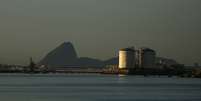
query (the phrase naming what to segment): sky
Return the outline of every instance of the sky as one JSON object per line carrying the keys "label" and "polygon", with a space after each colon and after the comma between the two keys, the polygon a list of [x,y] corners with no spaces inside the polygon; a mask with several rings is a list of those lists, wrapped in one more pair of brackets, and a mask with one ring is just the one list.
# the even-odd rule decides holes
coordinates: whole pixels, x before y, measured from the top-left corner
{"label": "sky", "polygon": [[133,46],[136,48],[144,47],[148,47],[156,50],[158,56],[170,58],[174,59],[181,63],[190,65],[196,62],[201,63],[201,0],[0,0],[0,63],[19,64],[26,65],[29,61],[29,57],[33,57],[34,61],[39,61],[49,52],[56,47],[64,42],[72,42],[77,52],[80,57],[91,57],[104,60],[118,55],[118,50],[121,48]]}

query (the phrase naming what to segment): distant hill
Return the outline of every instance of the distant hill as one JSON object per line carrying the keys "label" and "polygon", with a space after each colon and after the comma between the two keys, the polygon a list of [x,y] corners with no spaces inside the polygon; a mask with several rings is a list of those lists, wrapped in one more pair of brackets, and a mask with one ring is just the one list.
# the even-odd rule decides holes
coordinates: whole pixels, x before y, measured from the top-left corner
{"label": "distant hill", "polygon": [[104,64],[107,65],[115,65],[119,64],[119,57],[114,57],[112,58],[111,58],[107,60],[104,61]]}
{"label": "distant hill", "polygon": [[56,66],[76,66],[77,64],[76,65],[78,58],[77,54],[76,52],[72,44],[73,43],[67,42],[65,42],[59,46],[55,49],[53,50],[44,57],[44,59],[43,59],[38,63],[41,65]]}
{"label": "distant hill", "polygon": [[102,61],[100,60],[87,57],[80,57],[80,58],[78,57],[76,52],[72,44],[73,43],[67,42],[66,42],[62,44],[55,49],[53,50],[44,57],[39,63],[39,65],[45,65],[55,67],[103,67],[105,65],[104,61]]}
{"label": "distant hill", "polygon": [[94,59],[86,57],[82,57],[78,59],[78,63],[77,64],[81,67],[89,67],[87,66],[94,67],[103,67],[104,66],[104,62],[100,60],[96,59]]}

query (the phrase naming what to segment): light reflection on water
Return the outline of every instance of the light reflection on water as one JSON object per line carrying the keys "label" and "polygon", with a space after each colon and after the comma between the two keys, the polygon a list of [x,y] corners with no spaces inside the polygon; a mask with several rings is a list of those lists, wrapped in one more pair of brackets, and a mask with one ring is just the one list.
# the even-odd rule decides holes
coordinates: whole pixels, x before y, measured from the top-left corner
{"label": "light reflection on water", "polygon": [[27,74],[0,74],[0,101],[201,101],[201,80],[192,78],[182,78],[152,77],[130,76],[106,75],[100,75],[96,74],[92,75],[86,74],[36,74],[38,75],[32,74],[33,75]]}

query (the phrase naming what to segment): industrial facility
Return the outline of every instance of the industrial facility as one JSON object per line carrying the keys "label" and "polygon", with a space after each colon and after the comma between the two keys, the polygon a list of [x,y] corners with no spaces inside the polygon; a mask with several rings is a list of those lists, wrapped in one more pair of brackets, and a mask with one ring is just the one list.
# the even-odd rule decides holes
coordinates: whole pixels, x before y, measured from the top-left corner
{"label": "industrial facility", "polygon": [[125,49],[120,49],[119,52],[119,69],[125,69],[140,68],[155,68],[156,60],[156,52],[153,50],[149,48],[141,48],[137,50],[136,50],[133,48],[123,48]]}
{"label": "industrial facility", "polygon": [[139,68],[155,68],[156,66],[156,52],[153,50],[149,48],[141,48],[136,51],[137,53],[136,52],[137,56],[137,64]]}
{"label": "industrial facility", "polygon": [[134,48],[123,48],[125,49],[121,49],[119,52],[119,68],[122,69],[131,68],[135,68],[135,61],[136,63],[135,56],[135,52]]}

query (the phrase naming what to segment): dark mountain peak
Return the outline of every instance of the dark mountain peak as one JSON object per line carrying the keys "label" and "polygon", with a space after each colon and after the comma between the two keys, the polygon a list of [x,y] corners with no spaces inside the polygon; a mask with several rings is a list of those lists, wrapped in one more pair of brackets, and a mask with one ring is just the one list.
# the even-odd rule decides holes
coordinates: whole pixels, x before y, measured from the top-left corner
{"label": "dark mountain peak", "polygon": [[[71,42],[65,42],[60,45],[50,53],[55,53],[60,54],[58,53],[62,54],[66,54],[67,56],[67,54],[71,56],[73,58],[77,58],[77,54],[73,45]],[[68,57],[69,57],[69,56],[68,55]]]}
{"label": "dark mountain peak", "polygon": [[45,65],[60,66],[71,66],[75,65],[76,61],[78,57],[76,52],[74,48],[72,43],[68,42],[64,42],[55,49],[46,55],[44,59],[39,63]]}
{"label": "dark mountain peak", "polygon": [[64,42],[60,45],[63,46],[72,46],[74,45],[70,42]]}
{"label": "dark mountain peak", "polygon": [[106,61],[105,62],[100,60],[87,57],[82,57],[80,58],[78,57],[73,45],[71,42],[65,42],[63,43],[53,50],[46,55],[44,59],[43,58],[39,64],[40,65],[45,65],[55,67],[63,67],[61,66],[66,67],[76,66],[85,67],[102,67],[106,64],[117,64],[118,60],[118,58],[113,58]]}
{"label": "dark mountain peak", "polygon": [[67,49],[74,48],[73,44],[70,42],[65,42],[61,44],[56,48],[58,48],[65,49],[63,48]]}

